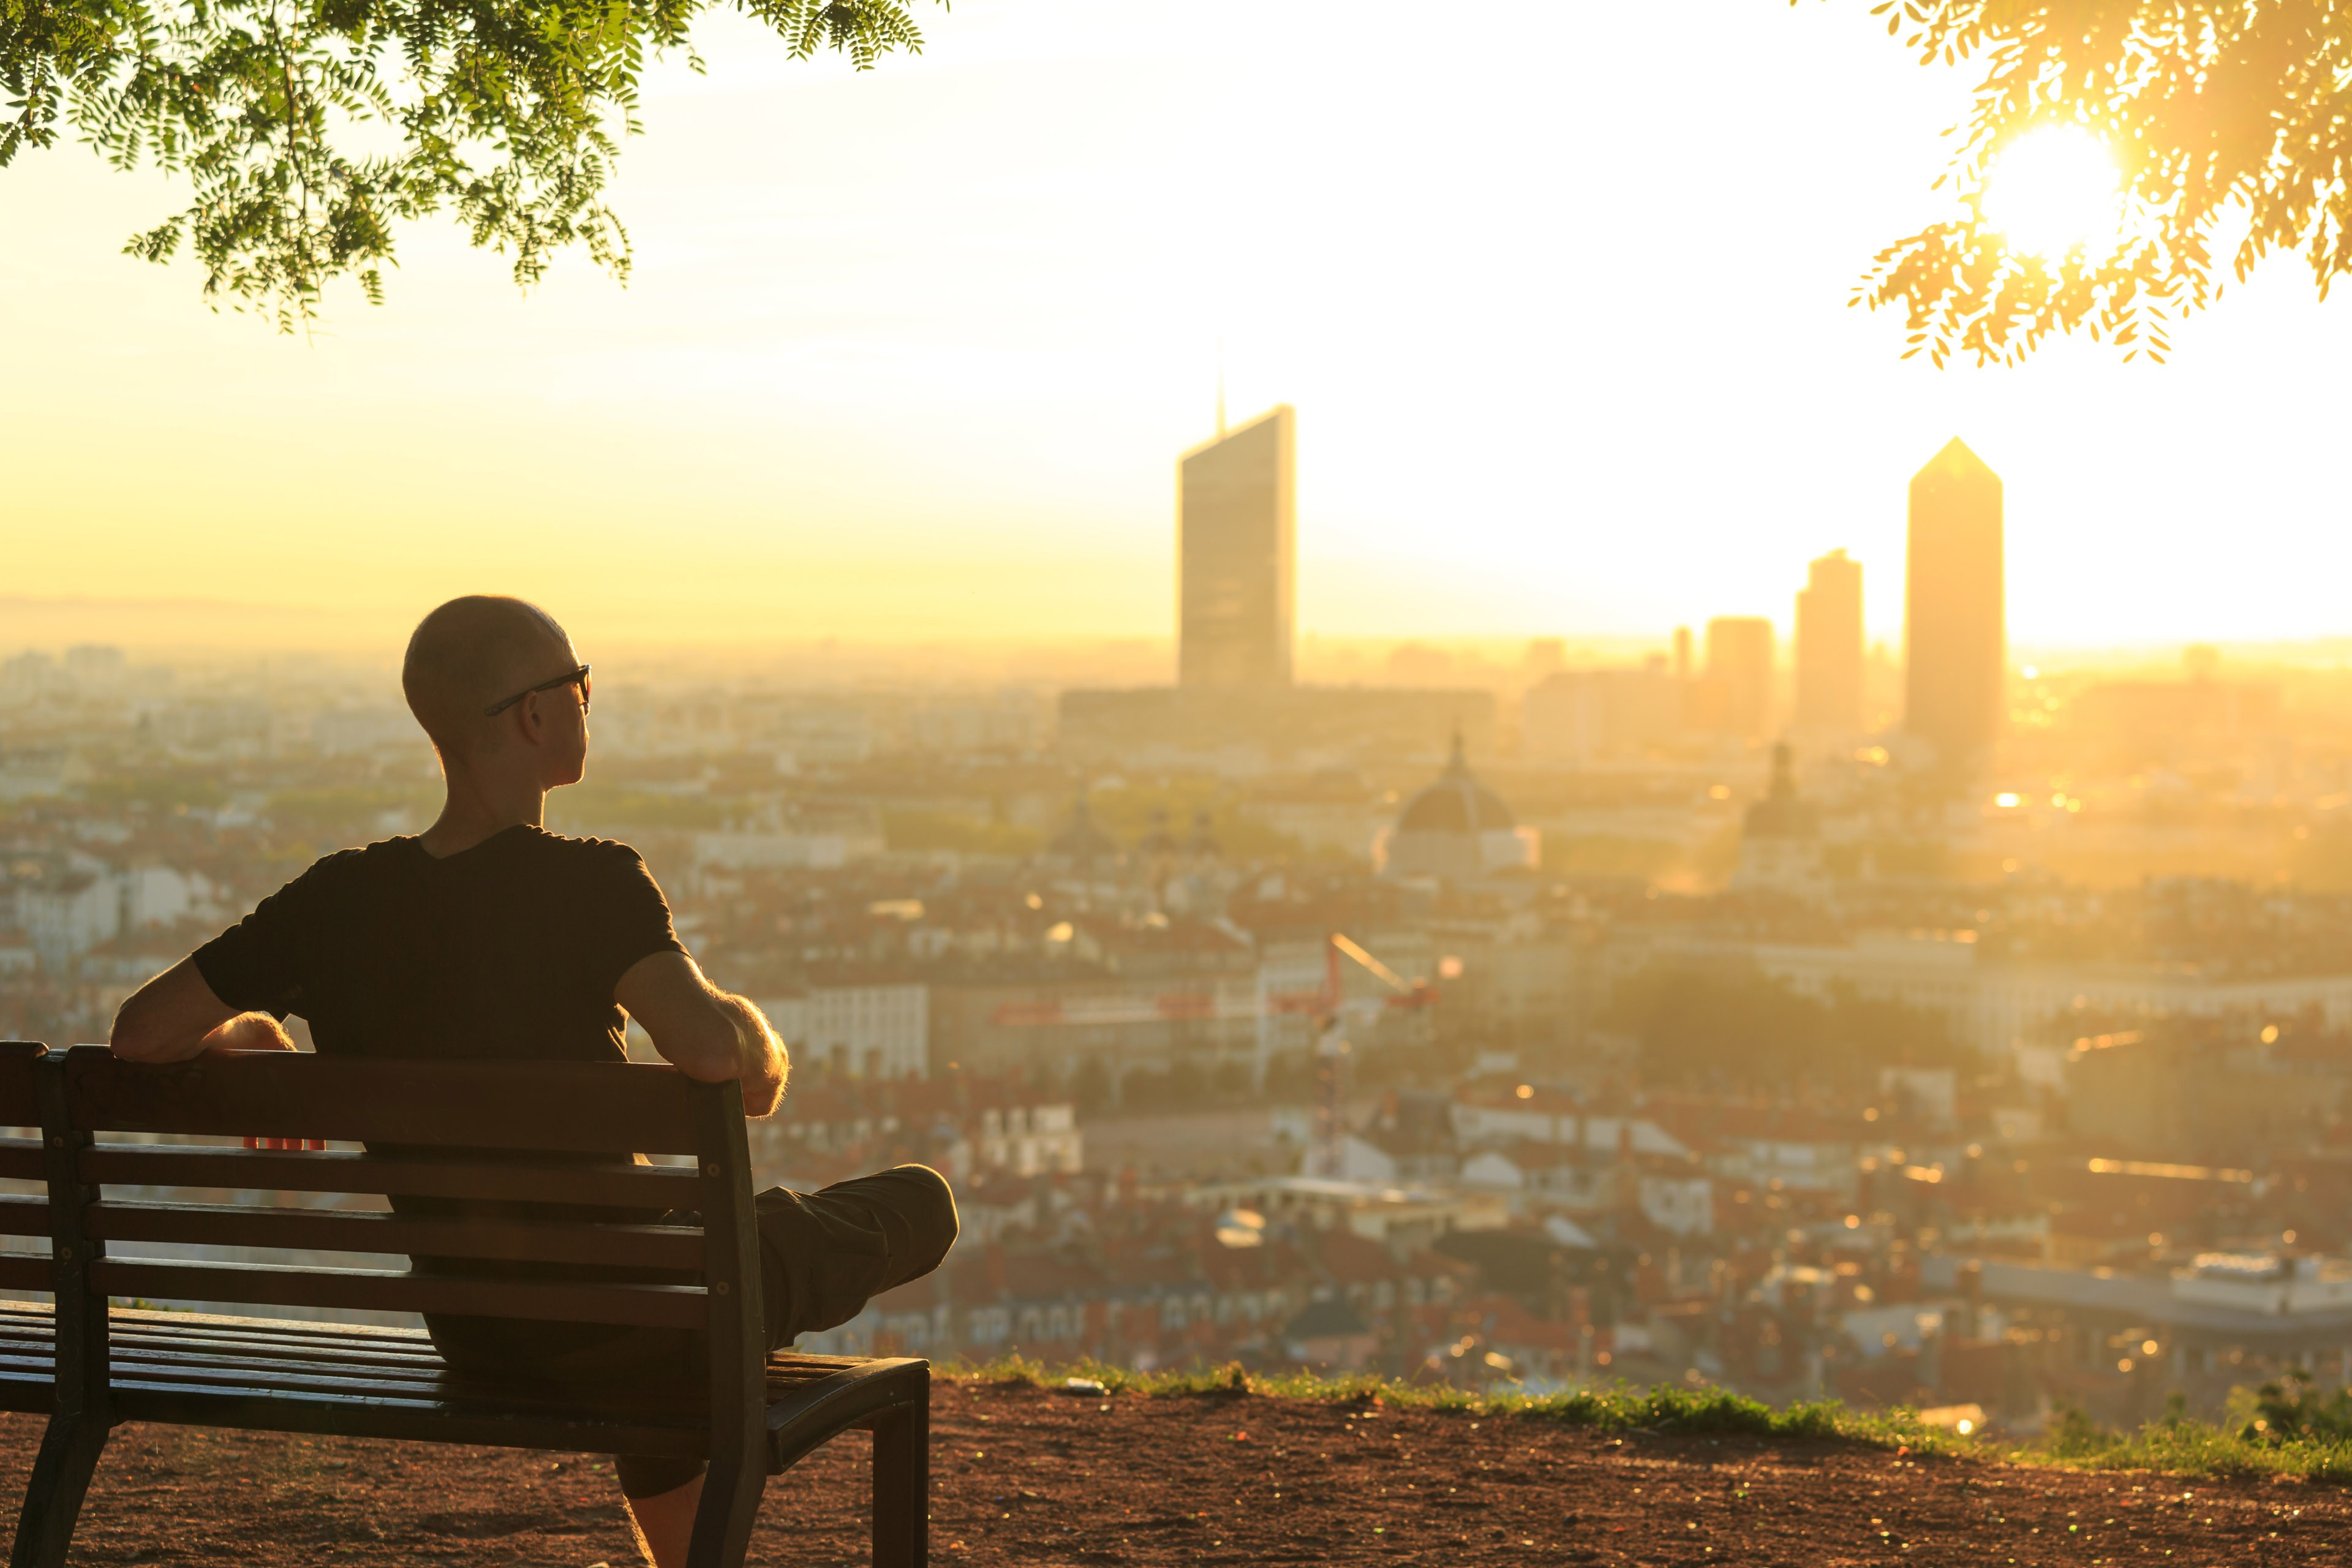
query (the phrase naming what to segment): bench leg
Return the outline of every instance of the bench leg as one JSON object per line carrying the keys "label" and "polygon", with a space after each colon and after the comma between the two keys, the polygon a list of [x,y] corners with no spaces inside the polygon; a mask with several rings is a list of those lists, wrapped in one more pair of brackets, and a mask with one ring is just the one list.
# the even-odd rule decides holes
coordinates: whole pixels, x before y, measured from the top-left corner
{"label": "bench leg", "polygon": [[765,1453],[751,1447],[744,1455],[732,1458],[714,1457],[707,1473],[687,1559],[688,1568],[742,1568],[766,1478]]}
{"label": "bench leg", "polygon": [[877,1420],[873,1427],[872,1487],[873,1513],[872,1558],[874,1568],[927,1568],[929,1536],[929,1470],[928,1396]]}
{"label": "bench leg", "polygon": [[53,1416],[47,1426],[28,1483],[10,1560],[10,1568],[62,1568],[82,1502],[110,1430],[104,1422],[85,1416]]}

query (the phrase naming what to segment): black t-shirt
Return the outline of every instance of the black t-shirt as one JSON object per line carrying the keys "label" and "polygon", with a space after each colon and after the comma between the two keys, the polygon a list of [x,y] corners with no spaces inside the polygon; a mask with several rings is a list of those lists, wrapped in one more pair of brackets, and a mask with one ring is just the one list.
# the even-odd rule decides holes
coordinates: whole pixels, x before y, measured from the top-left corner
{"label": "black t-shirt", "polygon": [[632,964],[655,952],[681,952],[666,900],[635,849],[620,842],[561,837],[517,825],[464,851],[436,860],[415,837],[393,838],[321,859],[193,956],[215,997],[229,1007],[304,1016],[320,1053],[425,1059],[625,1060],[625,1016],[614,999],[614,985]]}
{"label": "black t-shirt", "polygon": [[[614,841],[567,838],[520,825],[460,853],[436,859],[413,837],[395,838],[325,857],[193,956],[215,997],[236,1009],[304,1016],[320,1053],[413,1059],[625,1060],[625,1016],[614,998],[616,983],[634,963],[656,952],[681,951],[664,897],[635,849]],[[426,1321],[445,1352],[497,1366],[593,1345],[625,1331],[604,1324],[502,1321],[427,1313]],[[391,1201],[402,1215],[627,1221],[657,1215],[583,1205],[482,1203],[403,1196]],[[418,1273],[504,1279],[642,1279],[638,1271],[422,1257],[411,1259]],[[500,1150],[443,1150],[442,1153],[498,1160]],[[429,1151],[375,1142],[375,1152],[415,1154]],[[618,1151],[583,1163],[629,1162],[631,1153]]]}

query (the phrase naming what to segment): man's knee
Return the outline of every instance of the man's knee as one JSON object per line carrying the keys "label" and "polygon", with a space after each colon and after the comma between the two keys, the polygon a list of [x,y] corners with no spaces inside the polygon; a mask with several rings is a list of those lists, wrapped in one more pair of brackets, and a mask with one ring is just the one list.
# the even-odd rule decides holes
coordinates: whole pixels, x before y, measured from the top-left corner
{"label": "man's knee", "polygon": [[952,1190],[945,1177],[930,1167],[916,1163],[893,1168],[888,1173],[902,1189],[901,1212],[909,1227],[914,1262],[922,1273],[937,1268],[951,1247],[959,1233],[960,1222]]}

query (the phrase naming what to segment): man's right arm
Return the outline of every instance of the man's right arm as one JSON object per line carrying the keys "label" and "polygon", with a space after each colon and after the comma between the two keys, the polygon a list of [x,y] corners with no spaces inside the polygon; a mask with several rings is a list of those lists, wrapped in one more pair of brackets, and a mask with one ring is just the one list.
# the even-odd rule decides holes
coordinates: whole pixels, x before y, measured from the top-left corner
{"label": "man's right arm", "polygon": [[122,1005],[112,1023],[109,1047],[117,1057],[134,1061],[158,1063],[184,1060],[208,1049],[293,1049],[292,1043],[270,1014],[244,1012],[219,1000],[192,956],[147,982]]}
{"label": "man's right arm", "polygon": [[782,1100],[789,1068],[783,1047],[754,1004],[712,986],[688,955],[662,950],[638,960],[624,973],[614,990],[614,1000],[645,1028],[658,1053],[689,1077],[709,1083],[740,1080],[747,1114],[759,1118],[772,1113]]}

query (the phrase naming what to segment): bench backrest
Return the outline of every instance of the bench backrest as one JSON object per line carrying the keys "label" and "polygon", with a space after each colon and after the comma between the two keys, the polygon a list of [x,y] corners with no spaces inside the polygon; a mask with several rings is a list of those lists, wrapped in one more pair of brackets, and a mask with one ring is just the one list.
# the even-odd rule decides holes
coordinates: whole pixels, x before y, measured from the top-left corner
{"label": "bench backrest", "polygon": [[[47,1188],[48,1168],[43,1140],[37,1137],[0,1137],[0,1182],[35,1184],[35,1190],[0,1194],[0,1237],[47,1239],[51,1231]],[[0,1042],[0,1126],[38,1130],[42,1121],[37,1075],[47,1048],[35,1042]],[[53,1265],[43,1251],[0,1251],[0,1291],[49,1291],[54,1284]]]}
{"label": "bench backrest", "polygon": [[[755,1434],[761,1428],[763,1351],[749,1155],[739,1086],[698,1084],[668,1066],[588,1063],[382,1061],[282,1052],[215,1053],[168,1067],[125,1063],[100,1046],[24,1058],[44,1135],[58,1312],[60,1384],[77,1360],[102,1394],[108,1297],[444,1313],[700,1329],[709,1335],[714,1423]],[[648,1284],[463,1278],[326,1267],[299,1260],[251,1263],[108,1257],[108,1243],[171,1244],[673,1269],[692,1283]],[[400,1215],[286,1203],[282,1194],[365,1194],[622,1206],[667,1217],[666,1223],[591,1224],[565,1218]],[[121,1133],[328,1140],[373,1144],[370,1153],[275,1151],[109,1141]],[[224,1190],[245,1202],[157,1203],[123,1190],[161,1186]],[[636,1153],[691,1156],[687,1167],[625,1164]],[[0,1057],[0,1110],[18,1060]]]}

